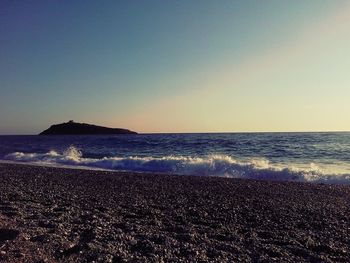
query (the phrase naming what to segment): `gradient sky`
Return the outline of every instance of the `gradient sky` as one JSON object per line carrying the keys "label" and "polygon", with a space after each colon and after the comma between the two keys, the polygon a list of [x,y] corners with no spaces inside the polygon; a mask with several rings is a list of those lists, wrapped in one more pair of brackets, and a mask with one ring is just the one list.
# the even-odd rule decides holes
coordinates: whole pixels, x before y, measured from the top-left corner
{"label": "gradient sky", "polygon": [[350,130],[350,2],[346,0],[273,0],[211,1],[207,0],[161,1],[7,1],[3,0],[0,4],[0,134],[29,134],[38,133],[52,124],[70,120],[114,127],[123,127],[142,132],[230,132],[253,131],[311,131]]}

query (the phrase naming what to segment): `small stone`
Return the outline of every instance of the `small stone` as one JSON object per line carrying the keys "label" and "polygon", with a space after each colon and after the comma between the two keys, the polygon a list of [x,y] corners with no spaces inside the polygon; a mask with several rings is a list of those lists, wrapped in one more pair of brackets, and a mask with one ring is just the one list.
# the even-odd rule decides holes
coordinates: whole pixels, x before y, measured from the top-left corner
{"label": "small stone", "polygon": [[53,229],[51,228],[55,228],[57,227],[56,224],[52,223],[48,221],[40,221],[38,224],[39,227]]}
{"label": "small stone", "polygon": [[1,228],[0,231],[0,243],[7,240],[12,240],[16,239],[20,232],[17,230],[13,229],[9,229]]}
{"label": "small stone", "polygon": [[21,258],[25,257],[25,254],[21,252],[17,253],[15,255],[16,258]]}
{"label": "small stone", "polygon": [[40,235],[38,235],[31,238],[30,237],[30,241],[35,242],[45,243],[49,242],[50,239],[48,235],[44,234]]}
{"label": "small stone", "polygon": [[315,244],[314,240],[310,237],[308,237],[306,241],[306,247],[311,248],[309,247],[313,247]]}

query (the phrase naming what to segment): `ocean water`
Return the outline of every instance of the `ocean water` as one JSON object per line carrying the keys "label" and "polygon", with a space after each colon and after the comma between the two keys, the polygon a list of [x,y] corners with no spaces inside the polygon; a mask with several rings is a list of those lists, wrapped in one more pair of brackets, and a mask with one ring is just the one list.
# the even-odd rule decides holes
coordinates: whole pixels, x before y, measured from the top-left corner
{"label": "ocean water", "polygon": [[219,176],[239,178],[323,183],[340,184],[350,184],[350,133],[229,133],[207,134],[155,134],[92,136],[0,136],[0,159],[8,161],[32,163],[43,165],[64,166],[77,166],[81,167],[131,171],[168,173],[182,175]]}

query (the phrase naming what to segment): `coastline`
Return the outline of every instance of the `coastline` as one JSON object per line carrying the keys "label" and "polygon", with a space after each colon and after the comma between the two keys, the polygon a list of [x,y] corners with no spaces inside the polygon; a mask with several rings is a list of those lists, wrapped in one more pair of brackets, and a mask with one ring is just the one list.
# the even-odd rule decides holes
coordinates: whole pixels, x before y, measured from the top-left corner
{"label": "coastline", "polygon": [[[288,262],[346,262],[350,255],[350,186],[342,185],[330,185],[290,182],[262,181],[216,177],[194,176],[182,176],[159,174],[61,168],[0,162],[0,231],[7,234],[0,238],[0,260],[7,262],[74,262],[78,261],[113,262],[180,262],[208,261],[215,262],[235,261],[244,262],[265,262],[273,260]],[[13,230],[12,235],[4,230]]]}

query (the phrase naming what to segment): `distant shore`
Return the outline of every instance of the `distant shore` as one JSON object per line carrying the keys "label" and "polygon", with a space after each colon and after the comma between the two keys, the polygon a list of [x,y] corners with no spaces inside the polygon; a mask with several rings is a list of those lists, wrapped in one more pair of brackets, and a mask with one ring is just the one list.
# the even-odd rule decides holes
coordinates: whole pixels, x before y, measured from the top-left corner
{"label": "distant shore", "polygon": [[346,262],[350,257],[350,186],[283,182],[261,181],[198,176],[182,176],[58,168],[5,163],[0,163],[0,261],[9,262],[189,262],[275,262]]}

